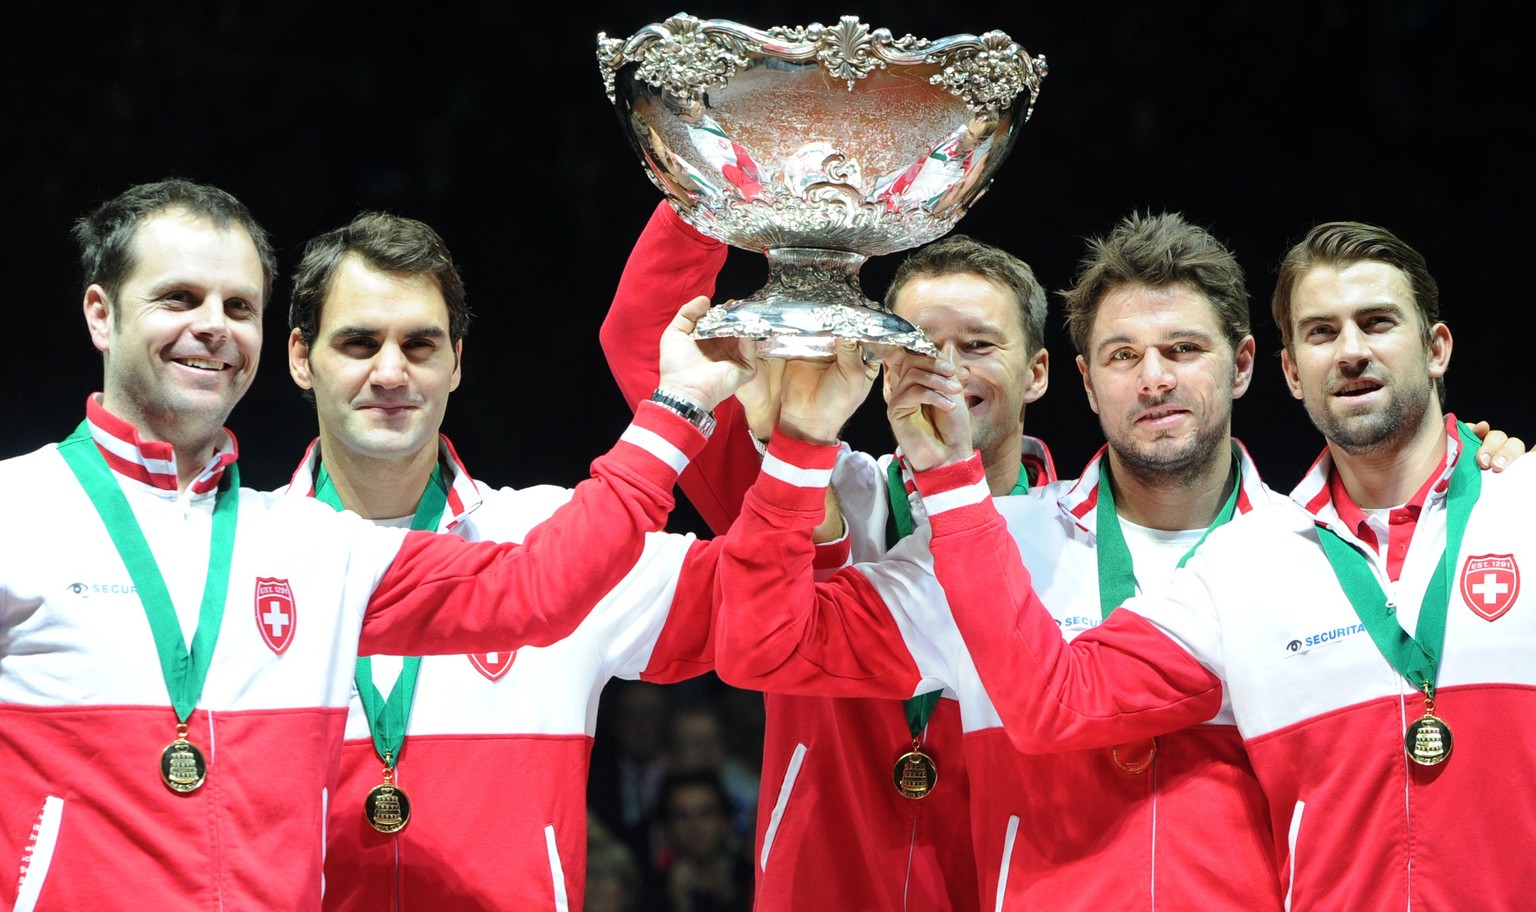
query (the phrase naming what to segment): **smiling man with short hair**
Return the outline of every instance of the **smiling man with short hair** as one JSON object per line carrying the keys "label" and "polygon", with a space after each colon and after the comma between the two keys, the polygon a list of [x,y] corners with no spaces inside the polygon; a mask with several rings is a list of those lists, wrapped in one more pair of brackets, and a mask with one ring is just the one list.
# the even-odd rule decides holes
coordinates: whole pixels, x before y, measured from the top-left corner
{"label": "smiling man with short hair", "polygon": [[665,524],[677,472],[706,439],[696,423],[751,372],[750,356],[713,358],[686,337],[703,306],[681,312],[666,338],[662,386],[689,405],[649,404],[561,512],[522,545],[481,543],[372,525],[313,502],[239,489],[236,439],[222,425],[256,373],[273,264],[266,236],[242,203],[219,189],[175,179],[133,187],[81,219],[76,229],[85,276],[83,310],[93,343],[104,353],[104,386],[85,403],[85,419],[69,439],[0,463],[10,522],[0,523],[0,854],[21,864],[20,878],[0,878],[0,903],[21,912],[59,912],[112,907],[318,910],[321,902],[323,841],[357,652],[454,652],[548,644],[570,634],[643,551],[646,534]]}

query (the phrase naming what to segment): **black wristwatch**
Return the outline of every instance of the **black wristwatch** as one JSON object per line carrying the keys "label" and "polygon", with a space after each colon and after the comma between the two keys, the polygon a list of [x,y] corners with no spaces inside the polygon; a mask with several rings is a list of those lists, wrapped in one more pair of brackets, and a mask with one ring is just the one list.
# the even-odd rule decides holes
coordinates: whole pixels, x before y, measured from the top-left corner
{"label": "black wristwatch", "polygon": [[693,425],[707,438],[712,434],[716,424],[714,416],[709,412],[691,402],[657,388],[650,397],[652,401],[675,413]]}

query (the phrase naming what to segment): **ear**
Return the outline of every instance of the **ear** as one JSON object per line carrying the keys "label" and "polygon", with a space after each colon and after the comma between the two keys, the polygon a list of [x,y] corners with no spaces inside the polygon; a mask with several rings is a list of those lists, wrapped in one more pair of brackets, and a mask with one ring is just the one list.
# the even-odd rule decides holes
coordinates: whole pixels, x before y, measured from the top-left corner
{"label": "ear", "polygon": [[1245,335],[1239,342],[1234,352],[1234,376],[1232,398],[1237,399],[1244,395],[1252,380],[1256,349],[1256,343],[1252,335]]}
{"label": "ear", "polygon": [[1036,401],[1044,395],[1048,387],[1049,375],[1049,361],[1048,352],[1042,347],[1037,353],[1029,365],[1027,373],[1027,380],[1023,396],[1023,403],[1028,404]]}
{"label": "ear", "polygon": [[1281,364],[1287,385],[1293,398],[1300,400],[1303,396],[1299,374],[1291,355],[1290,348],[1286,347],[1281,350]]}
{"label": "ear", "polygon": [[112,320],[109,303],[104,289],[99,285],[93,284],[86,290],[83,301],[83,310],[93,344],[104,353],[110,352],[112,336]]}
{"label": "ear", "polygon": [[313,382],[310,370],[309,359],[309,346],[303,341],[299,329],[295,328],[290,331],[288,342],[288,355],[290,374],[296,384],[303,389],[313,389]]}
{"label": "ear", "polygon": [[1433,379],[1441,378],[1447,373],[1452,350],[1452,338],[1448,325],[1438,322],[1430,328],[1429,353],[1429,377]]}
{"label": "ear", "polygon": [[1095,414],[1099,414],[1099,406],[1088,366],[1083,356],[1079,355],[1076,359],[1076,363],[1082,377],[1085,390],[1090,407]]}
{"label": "ear", "polygon": [[454,366],[449,390],[451,392],[457,389],[462,379],[461,369],[462,363],[462,338],[454,344]]}

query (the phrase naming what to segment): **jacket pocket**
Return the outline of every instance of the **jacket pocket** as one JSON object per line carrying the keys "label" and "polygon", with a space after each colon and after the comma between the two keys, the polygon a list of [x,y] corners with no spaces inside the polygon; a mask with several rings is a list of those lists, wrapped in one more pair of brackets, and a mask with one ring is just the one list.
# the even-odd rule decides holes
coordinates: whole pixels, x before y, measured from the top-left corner
{"label": "jacket pocket", "polygon": [[759,862],[760,871],[766,872],[768,860],[772,846],[806,756],[807,748],[803,743],[797,743],[785,772],[781,786],[765,832]]}
{"label": "jacket pocket", "polygon": [[1287,843],[1287,868],[1285,872],[1285,885],[1284,908],[1287,912],[1292,908],[1293,891],[1297,866],[1297,854],[1299,834],[1305,805],[1305,801],[1297,801],[1295,805],[1288,830]]}
{"label": "jacket pocket", "polygon": [[564,873],[554,826],[550,824],[545,826],[544,833],[547,853],[553,887],[553,907],[556,912],[569,912],[569,902]]}
{"label": "jacket pocket", "polygon": [[45,798],[20,862],[20,876],[17,899],[13,912],[33,912],[36,906],[54,856],[64,809],[64,799],[50,795]]}

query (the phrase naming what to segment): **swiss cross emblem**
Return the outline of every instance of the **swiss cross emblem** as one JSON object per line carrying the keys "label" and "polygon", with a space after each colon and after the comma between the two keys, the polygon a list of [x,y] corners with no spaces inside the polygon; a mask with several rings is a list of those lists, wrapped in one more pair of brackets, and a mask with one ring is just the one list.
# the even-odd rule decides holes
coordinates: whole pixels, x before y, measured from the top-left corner
{"label": "swiss cross emblem", "polygon": [[515,657],[515,650],[506,652],[493,652],[481,654],[472,654],[468,656],[471,663],[484,677],[491,681],[496,681],[505,675],[512,665]]}
{"label": "swiss cross emblem", "polygon": [[1511,554],[1471,556],[1467,559],[1460,577],[1460,591],[1467,605],[1480,616],[1489,621],[1494,621],[1503,615],[1511,608],[1519,593],[1520,577],[1518,566]]}
{"label": "swiss cross emblem", "polygon": [[274,653],[281,655],[292,642],[297,620],[296,607],[291,587],[286,579],[257,578],[255,592],[255,615],[257,626],[264,640]]}

